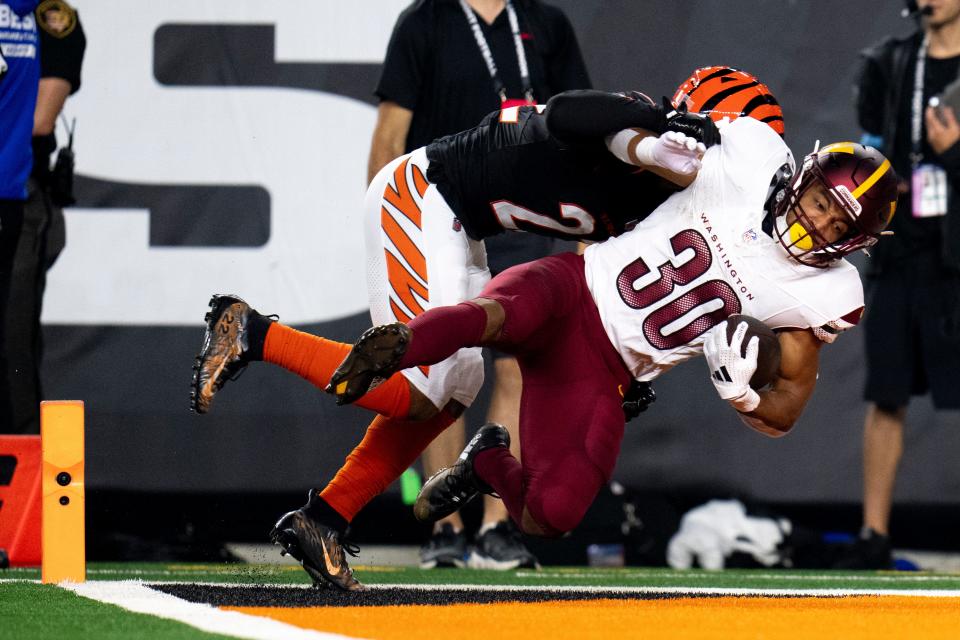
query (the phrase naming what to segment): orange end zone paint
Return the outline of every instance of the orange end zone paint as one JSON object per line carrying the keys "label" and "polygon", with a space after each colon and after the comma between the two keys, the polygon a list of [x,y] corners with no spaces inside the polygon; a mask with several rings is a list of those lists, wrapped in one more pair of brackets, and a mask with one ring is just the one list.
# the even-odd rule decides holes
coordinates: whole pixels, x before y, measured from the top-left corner
{"label": "orange end zone paint", "polygon": [[881,596],[849,596],[832,598],[709,597],[650,600],[602,600],[432,606],[278,608],[260,607],[227,607],[223,608],[263,616],[303,627],[356,637],[404,640],[414,637],[455,637],[459,640],[524,639],[539,637],[562,639],[642,637],[646,640],[664,639],[687,640],[745,638],[784,639],[839,638],[846,640],[877,640],[881,638],[922,638],[926,640],[954,640],[960,627],[960,598]]}

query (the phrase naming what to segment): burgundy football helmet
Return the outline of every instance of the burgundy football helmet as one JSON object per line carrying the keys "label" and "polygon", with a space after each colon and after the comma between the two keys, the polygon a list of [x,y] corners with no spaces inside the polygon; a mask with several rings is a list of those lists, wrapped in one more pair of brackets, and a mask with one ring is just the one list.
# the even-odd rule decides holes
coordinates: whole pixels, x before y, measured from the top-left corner
{"label": "burgundy football helmet", "polygon": [[[813,152],[805,157],[799,172],[776,196],[774,207],[775,235],[790,257],[806,265],[824,267],[852,252],[870,247],[878,241],[895,213],[898,194],[898,179],[889,161],[876,149],[851,142],[842,142],[829,145]],[[809,215],[799,203],[803,194],[817,182],[823,185],[848,217],[848,232],[841,238],[830,243],[818,232]]]}

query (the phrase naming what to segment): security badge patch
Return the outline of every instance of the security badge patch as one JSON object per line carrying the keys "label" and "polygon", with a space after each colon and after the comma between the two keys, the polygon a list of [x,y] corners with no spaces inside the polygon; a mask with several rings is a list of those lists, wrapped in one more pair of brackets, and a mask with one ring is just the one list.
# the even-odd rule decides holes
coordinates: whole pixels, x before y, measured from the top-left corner
{"label": "security badge patch", "polygon": [[39,4],[36,10],[37,24],[48,34],[57,38],[64,38],[74,31],[77,23],[76,10],[63,0],[45,0]]}

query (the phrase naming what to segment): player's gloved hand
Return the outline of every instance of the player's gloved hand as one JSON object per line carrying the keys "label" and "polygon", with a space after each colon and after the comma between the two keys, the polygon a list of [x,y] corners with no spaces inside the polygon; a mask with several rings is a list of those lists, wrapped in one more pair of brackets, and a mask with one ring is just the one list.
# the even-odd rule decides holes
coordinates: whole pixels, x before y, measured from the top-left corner
{"label": "player's gloved hand", "polygon": [[677,131],[702,142],[706,148],[710,147],[721,142],[720,132],[717,126],[709,116],[697,113],[689,113],[685,104],[681,104],[678,108],[674,108],[668,98],[663,97],[663,109],[665,120],[664,131]]}
{"label": "player's gloved hand", "polygon": [[658,166],[681,175],[691,175],[700,170],[702,156],[705,150],[705,146],[691,137],[677,131],[666,131],[658,137],[646,137],[636,146],[636,156],[640,163],[649,166]]}
{"label": "player's gloved hand", "polygon": [[2,79],[8,70],[8,66],[6,61],[0,52],[0,79]]}
{"label": "player's gloved hand", "polygon": [[628,422],[638,416],[648,408],[656,399],[656,394],[649,382],[644,382],[632,380],[629,388],[623,395],[622,407],[624,411],[626,421]]}
{"label": "player's gloved hand", "polygon": [[759,349],[759,338],[752,337],[746,347],[746,355],[741,355],[743,342],[748,326],[745,322],[740,322],[728,344],[727,337],[727,321],[724,321],[707,332],[703,345],[704,353],[711,375],[711,379],[721,398],[728,401],[736,410],[747,414],[757,408],[760,401],[759,394],[749,386],[749,382],[757,368]]}

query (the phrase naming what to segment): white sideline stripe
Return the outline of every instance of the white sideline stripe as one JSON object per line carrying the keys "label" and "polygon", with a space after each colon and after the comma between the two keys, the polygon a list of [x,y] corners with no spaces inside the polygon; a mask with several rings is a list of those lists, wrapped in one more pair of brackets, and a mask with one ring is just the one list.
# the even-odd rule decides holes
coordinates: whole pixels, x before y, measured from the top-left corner
{"label": "white sideline stripe", "polygon": [[636,587],[545,586],[516,585],[510,586],[490,586],[470,584],[458,585],[368,585],[368,587],[381,589],[399,587],[428,591],[449,589],[515,591],[542,591],[602,593],[630,593],[651,594],[666,593],[670,594],[750,596],[860,596],[864,595],[877,596],[960,597],[960,590],[894,590],[872,589],[777,589],[755,588],[751,589],[719,587],[710,588],[654,586]]}
{"label": "white sideline stripe", "polygon": [[[956,575],[912,575],[906,571],[892,575],[848,575],[844,574],[830,575],[823,574],[815,575],[799,575],[795,573],[750,573],[747,577],[752,580],[768,580],[773,582],[794,581],[839,581],[914,582],[930,582],[957,581],[960,576]],[[694,581],[713,580],[724,573],[693,572],[689,573],[681,572],[648,574],[640,573],[624,573],[616,578],[641,580],[648,579],[680,579]],[[528,578],[577,579],[595,579],[603,575],[598,573],[578,572],[573,573],[518,571],[515,576]]]}
{"label": "white sideline stripe", "polygon": [[121,607],[130,611],[148,614],[181,622],[204,631],[254,640],[356,640],[351,637],[306,629],[267,618],[230,611],[224,611],[210,605],[190,602],[155,590],[141,581],[92,581],[81,584],[65,583],[59,585],[84,597]]}
{"label": "white sideline stripe", "polygon": [[[454,590],[520,592],[528,591],[590,593],[601,595],[625,593],[652,594],[725,595],[734,596],[823,596],[836,597],[845,596],[899,596],[960,598],[960,590],[902,589],[824,589],[806,588],[784,589],[717,587],[649,586],[626,587],[578,586],[564,585],[558,586],[457,584],[365,584],[370,590],[385,590],[397,588],[425,591]],[[299,584],[250,584],[204,582],[191,584],[241,589],[255,587],[283,588],[294,590],[312,590],[310,586]],[[188,583],[148,582],[157,585],[184,584]]]}

